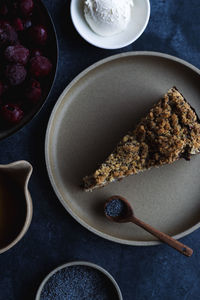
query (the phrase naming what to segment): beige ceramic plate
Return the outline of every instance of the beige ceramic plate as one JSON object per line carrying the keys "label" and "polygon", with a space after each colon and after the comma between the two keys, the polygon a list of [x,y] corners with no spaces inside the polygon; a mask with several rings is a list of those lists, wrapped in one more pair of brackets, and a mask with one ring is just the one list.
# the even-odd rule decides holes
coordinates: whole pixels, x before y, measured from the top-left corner
{"label": "beige ceramic plate", "polygon": [[200,155],[193,156],[190,162],[181,160],[171,165],[148,171],[138,175],[134,175],[118,183],[114,183],[102,189],[89,193],[84,192],[81,188],[82,177],[94,171],[98,164],[104,160],[119,140],[129,129],[133,129],[136,124],[148,110],[168,89],[174,85],[180,90],[195,109],[200,113],[200,71],[191,65],[177,58],[164,54],[148,52],[130,52],[110,57],[91,66],[74,79],[61,95],[52,113],[49,123],[46,136],[46,160],[49,176],[54,189],[61,202],[68,212],[79,222],[88,229],[97,234],[112,241],[133,245],[154,245],[159,243],[154,237],[132,224],[115,224],[108,221],[103,214],[103,206],[106,199],[115,193],[127,198],[132,204],[137,216],[158,229],[178,238],[185,236],[200,227],[200,189],[199,185]]}

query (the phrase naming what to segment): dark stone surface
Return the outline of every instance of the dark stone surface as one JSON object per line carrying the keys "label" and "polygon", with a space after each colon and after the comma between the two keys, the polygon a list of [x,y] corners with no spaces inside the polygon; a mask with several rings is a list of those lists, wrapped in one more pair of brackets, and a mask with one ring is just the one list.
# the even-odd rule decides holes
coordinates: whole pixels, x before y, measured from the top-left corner
{"label": "dark stone surface", "polygon": [[199,37],[200,27],[200,2],[196,0],[185,1],[169,0],[151,0],[151,18],[148,26],[142,37],[132,45],[120,50],[111,51],[95,48],[81,39],[72,26],[69,11],[70,0],[43,0],[49,9],[55,23],[58,35],[60,51],[60,57],[57,78],[52,94],[38,116],[28,125],[16,134],[0,142],[0,163],[8,163],[20,159],[26,159],[33,164],[34,172],[30,184],[30,190],[33,198],[34,212],[33,220],[30,229],[21,242],[8,252],[0,256],[0,300],[32,300],[39,284],[45,275],[54,268],[63,263],[73,260],[87,260],[98,264],[107,269],[115,277],[121,288],[125,300],[189,299],[193,300],[200,299],[200,282],[199,229],[182,240],[194,249],[194,255],[190,258],[185,257],[164,245],[153,247],[133,247],[116,244],[102,239],[83,228],[68,215],[54,194],[47,175],[44,158],[44,140],[47,123],[52,109],[58,97],[64,88],[79,72],[100,59],[116,53],[135,50],[147,50],[163,52],[177,56],[190,62],[200,68],[200,41]]}

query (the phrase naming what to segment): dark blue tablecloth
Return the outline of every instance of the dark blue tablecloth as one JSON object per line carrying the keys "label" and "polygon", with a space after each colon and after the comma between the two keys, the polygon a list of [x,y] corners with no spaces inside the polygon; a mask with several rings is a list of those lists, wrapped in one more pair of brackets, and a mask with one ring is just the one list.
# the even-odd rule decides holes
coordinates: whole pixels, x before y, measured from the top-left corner
{"label": "dark blue tablecloth", "polygon": [[146,50],[163,52],[174,55],[200,67],[200,0],[151,0],[151,17],[147,28],[142,36],[133,44],[123,49],[112,51],[95,48],[84,41],[76,32],[72,25],[69,12],[70,0],[43,0],[49,10],[55,23],[59,41],[60,55],[57,79],[52,94],[38,116],[28,125],[16,134],[0,142],[0,163],[7,163],[24,158],[33,164],[34,170],[30,185],[34,208],[34,214],[32,223],[28,232],[21,242],[8,252],[0,256],[0,300],[32,300],[39,284],[47,273],[60,264],[74,260],[87,260],[98,264],[107,269],[115,278],[119,284],[125,300],[155,300],[160,299],[164,300],[183,299],[195,300],[200,298],[200,264],[199,247],[200,243],[199,230],[181,240],[194,249],[194,255],[190,258],[186,258],[167,246],[163,245],[152,247],[132,247],[113,243],[96,236],[79,225],[64,209],[56,197],[50,184],[46,170],[44,158],[44,142],[45,132],[49,116],[58,97],[66,85],[81,71],[96,61],[116,53],[135,50]]}

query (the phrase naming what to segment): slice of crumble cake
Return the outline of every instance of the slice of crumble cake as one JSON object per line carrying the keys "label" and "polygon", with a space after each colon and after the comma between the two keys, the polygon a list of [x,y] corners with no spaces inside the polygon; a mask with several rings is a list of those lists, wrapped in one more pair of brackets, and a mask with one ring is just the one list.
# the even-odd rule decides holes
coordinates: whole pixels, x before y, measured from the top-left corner
{"label": "slice of crumble cake", "polygon": [[115,149],[93,174],[84,178],[84,187],[87,192],[104,186],[110,183],[130,175],[135,174],[153,167],[158,167],[166,164],[170,164],[181,158],[189,160],[191,155],[200,152],[200,122],[196,113],[183,96],[174,86],[150,110],[148,114],[139,122],[134,131],[130,132],[126,135],[122,139]]}

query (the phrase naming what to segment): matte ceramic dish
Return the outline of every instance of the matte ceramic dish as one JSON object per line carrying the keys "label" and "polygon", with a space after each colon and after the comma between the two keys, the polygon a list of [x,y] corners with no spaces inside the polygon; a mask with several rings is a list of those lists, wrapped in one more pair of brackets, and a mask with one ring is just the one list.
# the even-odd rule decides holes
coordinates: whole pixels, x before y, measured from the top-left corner
{"label": "matte ceramic dish", "polygon": [[84,0],[71,0],[71,15],[73,23],[77,31],[86,41],[95,46],[106,49],[115,49],[124,47],[132,43],[138,39],[144,31],[148,23],[150,15],[150,4],[149,0],[134,0],[134,6],[132,10],[132,16],[130,21],[126,29],[122,32],[113,36],[109,37],[104,37],[100,36],[93,32],[87,23],[85,19],[83,10],[84,4]]}
{"label": "matte ceramic dish", "polygon": [[119,297],[115,300],[123,300],[121,292],[119,287],[116,281],[115,280],[106,270],[99,266],[95,264],[89,262],[79,261],[75,261],[77,262],[72,262],[65,264],[64,264],[57,268],[47,275],[41,284],[37,292],[36,299],[34,300],[40,300],[41,293],[45,285],[50,278],[52,276],[57,272],[62,269],[73,266],[86,266],[97,270],[104,274],[112,284],[118,296]]}
{"label": "matte ceramic dish", "polygon": [[34,117],[40,110],[44,104],[48,97],[52,88],[55,78],[57,69],[58,57],[58,45],[56,33],[54,25],[51,17],[48,11],[44,5],[41,0],[35,0],[35,4],[37,8],[38,14],[38,19],[42,18],[43,25],[48,29],[48,33],[49,39],[48,37],[49,44],[47,56],[49,57],[53,64],[53,68],[51,74],[51,75],[48,79],[48,84],[46,84],[44,91],[43,89],[42,101],[41,101],[30,110],[23,118],[19,123],[10,127],[5,126],[2,128],[0,128],[0,140],[5,138],[15,133],[33,119]]}
{"label": "matte ceramic dish", "polygon": [[[5,246],[6,247],[0,248],[0,254],[8,250],[14,246],[14,245],[20,241],[27,231],[30,225],[32,218],[32,201],[28,188],[28,183],[32,172],[32,168],[31,164],[26,161],[19,161],[6,165],[0,165],[0,176],[1,176],[8,181],[8,185],[10,181],[11,181],[17,185],[21,191],[20,195],[23,197],[20,201],[22,201],[25,208],[25,214],[22,220],[19,220],[21,224],[21,227],[19,228],[19,232],[16,232],[14,239],[9,242],[10,243]],[[3,205],[2,202],[5,199],[1,199],[1,205]],[[11,221],[11,225],[13,220],[8,220],[7,222]],[[1,208],[1,215],[3,210]],[[13,224],[14,227],[17,224]],[[16,200],[19,201],[19,199]],[[12,207],[9,208],[12,209]],[[1,217],[2,219],[2,214]],[[2,236],[2,231],[1,234]]]}
{"label": "matte ceramic dish", "polygon": [[45,147],[47,168],[52,185],[59,199],[68,212],[79,222],[88,229],[97,234],[112,241],[133,245],[154,245],[159,243],[154,237],[135,225],[131,224],[118,224],[110,222],[104,217],[103,208],[106,199],[115,194],[124,196],[131,204],[137,217],[156,228],[178,239],[190,233],[200,227],[199,175],[200,165],[200,155],[194,155],[189,163],[182,159],[174,164],[152,169],[137,175],[133,175],[119,182],[110,184],[104,188],[88,193],[84,192],[80,186],[84,176],[93,172],[112,150],[126,132],[134,128],[136,124],[154,103],[159,100],[168,89],[175,85],[183,94],[199,114],[200,110],[200,71],[196,68],[183,60],[164,54],[152,52],[129,52],[107,58],[91,66],[76,77],[64,91],[60,97],[52,113],[47,130]]}

